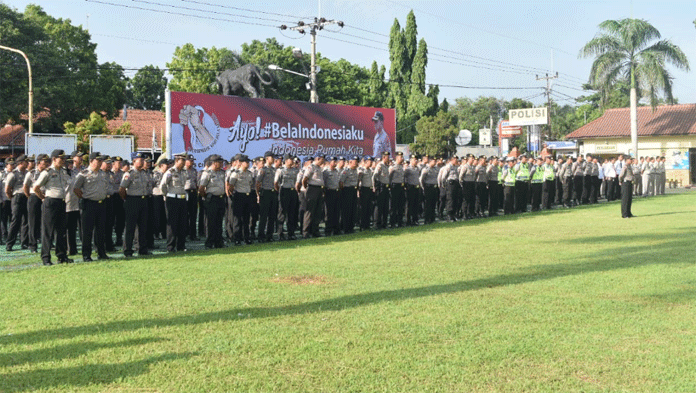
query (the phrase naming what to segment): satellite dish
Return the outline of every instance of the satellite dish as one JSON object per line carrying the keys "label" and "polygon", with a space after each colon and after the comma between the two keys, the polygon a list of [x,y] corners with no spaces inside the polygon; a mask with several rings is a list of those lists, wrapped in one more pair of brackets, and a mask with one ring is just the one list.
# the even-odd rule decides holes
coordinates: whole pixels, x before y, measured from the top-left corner
{"label": "satellite dish", "polygon": [[472,139],[472,135],[471,131],[467,130],[461,130],[455,138],[455,141],[458,146],[464,146],[468,144]]}

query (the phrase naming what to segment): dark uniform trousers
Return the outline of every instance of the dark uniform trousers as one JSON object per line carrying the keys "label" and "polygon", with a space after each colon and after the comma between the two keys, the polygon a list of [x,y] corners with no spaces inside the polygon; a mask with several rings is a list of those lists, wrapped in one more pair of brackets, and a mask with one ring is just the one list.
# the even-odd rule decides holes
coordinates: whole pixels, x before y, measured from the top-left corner
{"label": "dark uniform trousers", "polygon": [[80,211],[78,210],[76,211],[70,211],[66,213],[67,225],[67,235],[68,255],[77,255],[77,234],[82,235],[81,226],[81,218]]}
{"label": "dark uniform trousers", "polygon": [[[123,245],[123,237],[125,226],[125,213],[124,204],[125,202],[118,193],[114,193],[111,198],[112,204],[114,222],[113,227],[115,233],[116,239],[115,244],[119,245]],[[109,233],[107,237],[107,247],[110,243],[109,242],[112,238],[112,233],[109,228]]]}
{"label": "dark uniform trousers", "polygon": [[542,198],[542,193],[543,185],[542,181],[537,183],[531,183],[531,211],[539,211],[540,209]]}
{"label": "dark uniform trousers", "polygon": [[165,196],[161,195],[154,195],[152,198],[154,211],[153,230],[153,235],[160,238],[164,238],[167,234],[167,219],[165,207]]}
{"label": "dark uniform trousers", "polygon": [[166,211],[166,224],[167,250],[171,252],[174,251],[185,251],[185,242],[188,230],[187,231],[188,219],[187,215],[188,211],[186,198],[179,198],[168,196],[165,201]]}
{"label": "dark uniform trousers", "polygon": [[406,218],[406,225],[417,225],[419,220],[420,211],[422,196],[422,191],[419,185],[407,185],[406,192],[407,207]]}
{"label": "dark uniform trousers", "polygon": [[405,185],[402,183],[391,183],[391,204],[390,225],[393,227],[403,227],[405,204]]}
{"label": "dark uniform trousers", "polygon": [[55,243],[56,256],[59,261],[67,260],[66,222],[66,205],[63,199],[46,197],[43,203],[42,210],[42,239],[41,256],[44,263],[51,262],[50,250],[53,243],[54,235],[56,240]]}
{"label": "dark uniform trousers", "polygon": [[621,209],[622,217],[626,218],[627,217],[632,217],[631,207],[632,205],[632,201],[633,183],[630,181],[624,181],[621,185]]}
{"label": "dark uniform trousers", "polygon": [[515,181],[515,211],[520,212],[526,212],[527,208],[528,198],[528,190],[529,186],[528,182],[524,181]]}
{"label": "dark uniform trousers", "polygon": [[258,240],[270,240],[273,238],[273,234],[276,228],[276,222],[278,211],[278,194],[275,189],[271,190],[261,189],[259,197],[259,219]]}
{"label": "dark uniform trousers", "polygon": [[329,236],[337,234],[340,234],[341,229],[339,226],[340,217],[339,190],[334,190],[326,188],[324,197],[325,211],[326,215],[325,222],[325,236]]}
{"label": "dark uniform trousers", "polygon": [[551,208],[551,205],[553,201],[554,190],[555,184],[555,180],[547,180],[543,182],[542,195],[542,208],[547,210]]}
{"label": "dark uniform trousers", "polygon": [[226,195],[216,196],[208,193],[205,197],[206,229],[206,237],[205,246],[208,248],[220,248],[224,247],[224,242],[222,234],[223,219],[225,211],[225,203]]}
{"label": "dark uniform trousers", "polygon": [[388,223],[390,191],[389,185],[377,182],[375,182],[375,228],[386,228]]}
{"label": "dark uniform trousers", "polygon": [[598,175],[596,176],[591,176],[591,188],[590,192],[589,201],[592,204],[596,204],[598,201],[599,187],[600,189],[601,182],[599,179]]}
{"label": "dark uniform trousers", "polygon": [[447,208],[447,187],[440,187],[438,188],[439,192],[439,197],[436,204],[437,205],[437,209],[438,215],[440,218],[444,218],[445,211]]}
{"label": "dark uniform trousers", "polygon": [[424,192],[424,222],[427,224],[433,223],[435,220],[435,208],[437,201],[439,193],[439,188],[435,185],[425,185]]}
{"label": "dark uniform trousers", "polygon": [[86,199],[81,199],[82,211],[81,217],[82,237],[82,258],[91,257],[93,239],[97,250],[98,256],[102,257],[106,256],[105,237],[106,216],[105,201],[97,201]]}
{"label": "dark uniform trousers", "polygon": [[235,192],[233,198],[234,231],[235,242],[243,242],[241,241],[250,242],[251,240],[250,233],[250,213],[255,203],[254,198],[255,193],[245,193]]}
{"label": "dark uniform trousers", "polygon": [[460,198],[461,189],[458,180],[447,180],[446,199],[446,208],[448,216],[450,220],[454,220],[457,212],[458,208],[457,204]]}
{"label": "dark uniform trousers", "polygon": [[475,214],[475,203],[476,199],[475,186],[475,182],[471,181],[465,181],[462,183],[463,193],[463,203],[462,210],[463,208],[465,218],[472,218]]}
{"label": "dark uniform trousers", "polygon": [[371,217],[374,193],[371,187],[360,187],[360,193],[359,197],[360,201],[360,206],[361,218],[360,227],[362,230],[366,230],[370,228],[371,224]]}
{"label": "dark uniform trousers", "polygon": [[476,185],[476,193],[477,197],[476,208],[476,213],[483,216],[485,212],[488,208],[488,197],[489,191],[487,187],[487,182],[476,182],[475,187]]}
{"label": "dark uniform trousers", "polygon": [[[5,240],[8,238],[9,228],[11,220],[11,200],[4,200],[0,205],[0,244],[4,244]],[[0,190],[0,192],[4,192],[4,190]]]}
{"label": "dark uniform trousers", "polygon": [[298,194],[294,188],[281,188],[279,195],[279,207],[277,221],[277,233],[280,238],[283,234],[284,226],[286,224],[288,236],[294,237],[297,230],[299,202]]}
{"label": "dark uniform trousers", "polygon": [[573,181],[573,190],[574,190],[573,194],[573,198],[576,203],[576,204],[580,204],[582,202],[583,184],[584,176],[574,176]]}
{"label": "dark uniform trousers", "polygon": [[[107,195],[103,202],[104,206],[105,213],[104,236],[105,248],[107,252],[114,251],[114,244],[112,234],[113,234],[114,216],[114,199],[116,199],[110,195]],[[121,199],[119,195],[116,198]]]}
{"label": "dark uniform trousers", "polygon": [[41,220],[42,200],[34,194],[30,194],[27,204],[28,228],[28,243],[30,250],[35,251],[37,250],[38,243],[41,236]]}
{"label": "dark uniform trousers", "polygon": [[347,234],[354,232],[356,212],[357,208],[357,186],[345,187],[340,191],[340,207],[341,221],[343,232]]}
{"label": "dark uniform trousers", "polygon": [[497,181],[488,181],[489,203],[488,208],[489,216],[493,216],[497,215],[497,212],[500,205],[499,194],[498,187],[500,186]]}
{"label": "dark uniform trousers", "polygon": [[249,223],[250,233],[252,237],[255,237],[257,223],[259,219],[260,210],[259,206],[257,192],[253,188],[250,193],[251,204],[250,211],[250,219]]}
{"label": "dark uniform trousers", "polygon": [[148,220],[147,231],[147,239],[148,243],[147,244],[148,248],[154,248],[154,236],[156,228],[154,226],[155,222],[155,209],[154,196],[149,194],[146,199],[148,204],[147,213]]}
{"label": "dark uniform trousers", "polygon": [[605,178],[606,182],[606,195],[607,201],[612,201],[616,199],[615,186],[616,182],[616,178],[611,177],[609,178]]}
{"label": "dark uniform trousers", "polygon": [[566,177],[563,181],[563,204],[568,207],[572,206],[571,202],[573,191],[573,177]]}
{"label": "dark uniform trousers", "polygon": [[323,186],[308,185],[306,193],[306,210],[304,214],[303,227],[303,236],[307,237],[311,235],[316,237],[320,236],[319,231],[319,223],[321,219],[323,207]]}
{"label": "dark uniform trousers", "polygon": [[191,189],[186,191],[187,195],[186,203],[187,213],[187,224],[188,234],[192,239],[197,237],[196,225],[197,221],[198,205],[198,195],[197,190]]}
{"label": "dark uniform trousers", "polygon": [[557,177],[556,180],[554,192],[555,196],[556,203],[560,205],[564,203],[563,194],[564,187],[564,183],[563,180],[559,177]]}
{"label": "dark uniform trousers", "polygon": [[584,177],[583,175],[582,193],[581,198],[582,204],[589,204],[592,190],[591,191],[592,186],[591,177],[592,176],[586,175]]}
{"label": "dark uniform trousers", "polygon": [[504,214],[506,215],[515,213],[515,186],[509,185],[504,185]]}
{"label": "dark uniform trousers", "polygon": [[22,246],[28,246],[29,241],[28,236],[27,198],[25,194],[21,192],[14,194],[11,201],[11,211],[12,217],[7,240],[7,246],[9,250],[17,241],[17,236],[21,234],[20,240]]}
{"label": "dark uniform trousers", "polygon": [[206,202],[202,196],[198,195],[198,234],[200,237],[207,236],[207,222],[206,224],[207,216],[205,210]]}
{"label": "dark uniform trousers", "polygon": [[227,196],[223,199],[225,199],[225,228],[227,236],[230,240],[234,241],[234,220],[235,222],[233,211],[233,196]]}
{"label": "dark uniform trousers", "polygon": [[138,254],[144,254],[148,252],[148,247],[147,231],[149,217],[148,212],[148,202],[146,196],[127,196],[124,202],[125,222],[125,233],[123,249],[124,255],[129,256],[133,256],[133,245],[136,229],[138,233]]}

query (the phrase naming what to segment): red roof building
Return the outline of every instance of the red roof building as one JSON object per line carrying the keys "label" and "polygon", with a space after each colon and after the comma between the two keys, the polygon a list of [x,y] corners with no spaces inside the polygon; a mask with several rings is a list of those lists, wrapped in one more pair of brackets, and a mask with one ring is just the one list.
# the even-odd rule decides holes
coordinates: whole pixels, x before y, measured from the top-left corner
{"label": "red roof building", "polygon": [[165,112],[154,110],[126,109],[124,117],[124,110],[119,111],[119,117],[108,121],[107,122],[109,129],[115,129],[121,126],[127,121],[131,126],[130,130],[137,138],[137,150],[151,150],[153,145],[153,131],[154,129],[156,147],[155,151],[161,151],[163,138],[165,138],[166,127]]}
{"label": "red roof building", "polygon": [[[638,157],[647,157],[662,156],[666,157],[667,178],[681,180],[683,184],[693,184],[696,180],[696,104],[661,105],[654,109],[650,106],[637,108],[638,142]],[[578,141],[579,154],[592,154],[593,156],[608,157],[624,154],[636,155],[632,150],[630,131],[630,108],[617,108],[608,110],[599,118],[566,135],[566,139]]]}

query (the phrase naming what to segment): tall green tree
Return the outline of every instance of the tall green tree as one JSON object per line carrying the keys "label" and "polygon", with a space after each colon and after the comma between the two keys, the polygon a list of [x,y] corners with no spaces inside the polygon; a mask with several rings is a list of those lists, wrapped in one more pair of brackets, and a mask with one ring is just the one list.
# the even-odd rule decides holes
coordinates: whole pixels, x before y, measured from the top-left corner
{"label": "tall green tree", "polygon": [[190,42],[180,47],[176,47],[172,60],[166,64],[172,77],[169,83],[169,89],[175,91],[211,94],[219,93],[214,85],[217,74],[227,69],[235,69],[242,65],[238,54],[226,48],[200,48],[196,49]]}
{"label": "tall green tree", "polygon": [[[127,122],[123,123],[119,128],[114,129],[110,129],[107,124],[107,119],[96,112],[92,112],[87,118],[76,123],[70,122],[66,122],[64,125],[65,133],[77,135],[78,150],[84,153],[89,152],[89,135],[133,135],[130,129],[131,125]],[[137,138],[134,138],[134,147],[137,148]]]}
{"label": "tall green tree", "polygon": [[127,105],[133,108],[149,110],[161,110],[165,99],[165,92],[168,82],[164,75],[164,71],[153,65],[147,65],[139,70],[132,79],[128,80],[127,99]]}
{"label": "tall green tree", "polygon": [[[112,117],[125,102],[125,77],[122,67],[114,63],[97,63],[96,44],[92,43],[89,33],[80,26],[76,26],[68,19],[57,19],[47,14],[39,5],[28,5],[22,13],[0,3],[0,43],[24,51],[29,58],[32,66],[34,93],[34,113],[43,112],[48,115],[40,116],[35,124],[35,132],[61,132],[65,121],[77,121],[87,116],[93,111],[105,113]],[[0,101],[2,105],[0,112],[0,123],[9,121],[20,122],[23,114],[27,114],[26,93],[29,88],[25,60],[12,53],[0,50]]]}
{"label": "tall green tree", "polygon": [[658,103],[658,93],[663,91],[668,102],[672,102],[672,77],[667,68],[667,63],[679,69],[689,70],[689,62],[683,51],[669,40],[652,41],[662,38],[659,31],[645,20],[628,18],[620,20],[606,20],[599,25],[600,32],[581,49],[580,57],[595,57],[590,73],[589,81],[592,86],[605,94],[619,81],[627,81],[630,85],[631,136],[634,156],[638,157],[637,120],[638,90],[649,98],[654,109]]}
{"label": "tall green tree", "polygon": [[416,126],[418,133],[416,140],[410,144],[410,149],[414,152],[419,154],[440,155],[452,155],[456,150],[456,146],[454,139],[458,132],[457,123],[457,118],[451,113],[440,111],[434,116],[426,116],[422,117],[417,121]]}

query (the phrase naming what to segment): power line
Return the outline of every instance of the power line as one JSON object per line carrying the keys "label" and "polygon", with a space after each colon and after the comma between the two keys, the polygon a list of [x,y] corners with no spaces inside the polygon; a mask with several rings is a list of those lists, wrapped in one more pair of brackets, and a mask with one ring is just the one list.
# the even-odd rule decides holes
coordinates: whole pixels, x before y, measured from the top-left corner
{"label": "power line", "polygon": [[189,11],[199,12],[220,15],[224,15],[243,18],[261,20],[282,23],[287,21],[283,20],[266,18],[236,14],[233,14],[225,12],[218,12],[200,9],[201,8],[194,8],[160,3],[152,1],[138,0],[130,0],[134,2],[164,7],[168,7],[177,9],[181,9]]}
{"label": "power line", "polygon": [[113,38],[129,40],[144,42],[161,44],[174,45],[178,45],[176,44],[171,42],[159,41],[149,40],[136,38],[119,36],[110,35],[102,34],[97,34],[93,33],[90,35],[95,36],[99,36]]}
{"label": "power line", "polygon": [[281,16],[299,19],[309,19],[312,17],[304,17],[292,15],[276,13],[258,10],[255,10],[237,7],[204,2],[200,1],[190,0],[182,0],[182,1],[195,4],[204,5],[223,8],[228,9],[232,9],[242,11],[258,13],[272,15]]}
{"label": "power line", "polygon": [[131,9],[135,9],[154,12],[180,16],[191,17],[200,19],[221,21],[226,22],[232,22],[244,24],[261,26],[274,28],[277,26],[265,24],[249,22],[240,20],[234,20],[211,17],[212,16],[204,16],[170,11],[154,9],[127,5],[123,4],[118,4],[104,1],[96,0],[85,0],[88,2],[102,4]]}

